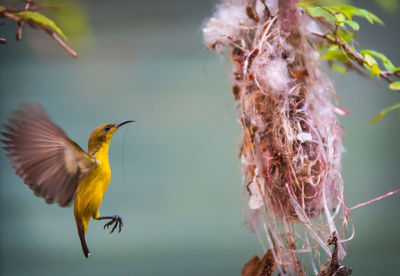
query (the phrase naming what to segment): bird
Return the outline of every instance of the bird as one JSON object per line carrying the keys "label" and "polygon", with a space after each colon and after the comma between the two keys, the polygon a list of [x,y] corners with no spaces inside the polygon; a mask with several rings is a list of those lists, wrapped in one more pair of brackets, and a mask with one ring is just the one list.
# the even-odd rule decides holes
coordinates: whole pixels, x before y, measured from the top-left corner
{"label": "bird", "polygon": [[136,121],[132,120],[125,120],[114,124],[110,123],[100,125],[93,130],[88,141],[88,152],[86,152],[65,133],[48,115],[42,106],[36,103],[25,103],[18,109],[4,126],[6,131],[1,132],[2,137],[1,141],[16,173],[33,192],[36,196],[43,197],[47,204],[57,203],[62,207],[70,206],[72,199],[74,199],[74,216],[84,256],[88,258],[90,254],[85,237],[90,219],[99,220],[110,220],[104,225],[104,229],[112,227],[110,233],[117,229],[120,233],[124,222],[119,215],[107,216],[100,216],[99,209],[104,195],[110,183],[111,173],[108,155],[110,141],[116,131],[122,126]]}

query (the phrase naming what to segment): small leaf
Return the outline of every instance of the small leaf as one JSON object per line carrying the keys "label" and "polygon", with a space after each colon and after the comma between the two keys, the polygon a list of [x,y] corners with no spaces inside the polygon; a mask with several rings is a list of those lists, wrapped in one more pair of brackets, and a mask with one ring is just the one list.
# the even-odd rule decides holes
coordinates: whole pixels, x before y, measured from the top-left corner
{"label": "small leaf", "polygon": [[338,36],[343,40],[347,42],[348,42],[354,39],[356,35],[351,32],[344,29],[339,29],[337,32]]}
{"label": "small leaf", "polygon": [[306,13],[313,17],[322,17],[330,21],[337,22],[337,20],[335,16],[330,13],[326,10],[322,8],[318,7],[306,7]]}
{"label": "small leaf", "polygon": [[400,72],[400,67],[396,67],[393,71],[394,73],[399,72]]}
{"label": "small leaf", "polygon": [[62,36],[64,40],[67,40],[67,38],[62,31],[55,23],[54,21],[48,18],[42,14],[38,12],[26,11],[21,11],[23,12],[13,13],[17,16],[23,20],[30,21],[32,21],[37,24],[43,27],[50,27],[55,31],[61,36]]}
{"label": "small leaf", "polygon": [[336,71],[342,74],[346,74],[347,71],[345,67],[342,66],[335,63],[334,62],[331,66],[331,69]]}
{"label": "small leaf", "polygon": [[337,11],[342,13],[350,20],[352,20],[352,17],[354,13],[354,7],[343,5],[341,6],[333,6],[325,7],[328,9],[333,11]]}
{"label": "small leaf", "polygon": [[[381,111],[380,112],[374,119],[369,122],[372,124],[373,124],[377,122],[387,113],[394,110],[398,109],[400,112],[400,103],[398,103],[385,109]],[[399,83],[400,85],[400,82],[398,82]]]}
{"label": "small leaf", "polygon": [[336,38],[332,33],[328,33],[327,35],[330,39],[331,38],[335,40]]}
{"label": "small leaf", "polygon": [[303,2],[299,2],[301,3],[296,4],[296,7],[301,7],[314,8],[315,6],[310,3]]}
{"label": "small leaf", "polygon": [[379,75],[381,71],[378,66],[378,64],[376,60],[372,56],[368,54],[364,54],[364,59],[365,57],[366,63],[365,62],[364,67],[368,69],[371,73],[371,77],[376,76],[374,75]]}
{"label": "small leaf", "polygon": [[397,82],[392,82],[389,86],[390,89],[392,90],[396,90],[400,91],[400,81],[395,81]]}
{"label": "small leaf", "polygon": [[375,77],[373,76],[378,75],[381,73],[380,67],[379,69],[378,65],[373,65],[371,69],[371,77]]}
{"label": "small leaf", "polygon": [[342,13],[335,13],[335,18],[336,16],[337,21],[342,22],[346,21],[346,18],[344,14]]}
{"label": "small leaf", "polygon": [[370,121],[370,124],[373,124],[379,121],[381,118],[382,116],[383,118],[384,114],[382,114],[382,112],[378,114],[374,119]]}
{"label": "small leaf", "polygon": [[372,56],[368,54],[364,54],[364,58],[366,59],[367,64],[371,67],[378,64],[377,63],[377,62]]}
{"label": "small leaf", "polygon": [[328,51],[334,51],[339,50],[339,46],[335,44],[331,45],[328,49]]}
{"label": "small leaf", "polygon": [[354,15],[365,18],[366,19],[372,24],[374,23],[372,22],[376,22],[381,25],[384,25],[383,21],[378,17],[374,14],[364,9],[359,8],[355,8],[354,11]]}
{"label": "small leaf", "polygon": [[[327,6],[332,4],[333,0],[314,0],[312,1],[320,6]],[[350,0],[335,0],[336,5],[345,5],[350,3]]]}
{"label": "small leaf", "polygon": [[350,26],[353,30],[358,31],[360,28],[359,24],[357,22],[349,20],[346,20],[343,22]]}
{"label": "small leaf", "polygon": [[0,10],[2,10],[7,9],[5,7],[0,5]]}
{"label": "small leaf", "polygon": [[380,59],[381,59],[382,63],[386,70],[393,72],[396,69],[392,62],[383,54],[374,50],[365,49],[365,50],[360,51],[360,52],[362,55],[367,54],[377,57]]}
{"label": "small leaf", "polygon": [[341,62],[345,62],[349,61],[347,59],[340,50],[332,50],[334,51],[329,51],[324,55],[321,57],[322,59],[331,60],[336,60]]}
{"label": "small leaf", "polygon": [[338,6],[332,6],[326,7],[327,9],[337,11],[343,13],[351,21],[353,16],[363,17],[364,18],[372,24],[376,22],[379,24],[384,25],[383,21],[374,14],[364,9],[358,8],[353,6],[345,5],[342,5]]}

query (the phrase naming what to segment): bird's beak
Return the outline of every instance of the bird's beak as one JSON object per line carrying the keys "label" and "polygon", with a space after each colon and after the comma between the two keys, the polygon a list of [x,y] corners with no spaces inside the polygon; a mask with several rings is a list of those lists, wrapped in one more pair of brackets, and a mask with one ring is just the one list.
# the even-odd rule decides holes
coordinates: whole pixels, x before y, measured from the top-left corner
{"label": "bird's beak", "polygon": [[134,120],[125,120],[123,121],[122,121],[114,125],[114,126],[117,130],[119,127],[128,123],[135,122]]}

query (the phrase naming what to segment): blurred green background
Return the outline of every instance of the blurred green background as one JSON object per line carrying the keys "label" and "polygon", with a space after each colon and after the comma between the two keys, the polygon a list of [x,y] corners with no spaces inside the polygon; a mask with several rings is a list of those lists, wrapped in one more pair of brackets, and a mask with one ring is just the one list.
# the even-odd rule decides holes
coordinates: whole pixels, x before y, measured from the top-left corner
{"label": "blurred green background", "polygon": [[[125,226],[121,233],[111,235],[104,231],[102,222],[90,222],[86,241],[93,254],[86,260],[82,253],[71,208],[60,208],[55,205],[46,205],[42,199],[35,197],[15,174],[2,149],[0,157],[0,275],[239,275],[241,267],[256,253],[261,254],[257,239],[246,227],[242,206],[240,164],[238,158],[240,129],[237,123],[229,78],[230,70],[229,61],[203,48],[201,25],[211,14],[215,1],[156,0],[146,1],[49,1],[45,4],[55,3],[66,8],[46,13],[57,22],[69,38],[69,43],[80,55],[74,60],[41,31],[25,28],[23,40],[19,43],[14,40],[16,25],[10,21],[0,27],[0,36],[9,39],[8,45],[0,45],[0,121],[2,125],[21,102],[39,102],[72,139],[86,149],[88,135],[99,124],[133,118],[138,122],[118,132],[111,143],[110,156],[112,179],[100,210],[102,215],[122,215]],[[332,73],[342,106],[350,110],[350,115],[340,118],[345,131],[344,144],[347,150],[343,157],[343,173],[347,206],[352,206],[400,187],[400,117],[397,112],[390,113],[374,126],[368,122],[382,109],[400,100],[399,94],[355,74],[344,76]],[[353,211],[351,215],[356,228],[356,236],[348,245],[348,256],[344,262],[354,269],[353,275],[394,275],[398,272],[400,237],[399,194]],[[371,25],[360,19],[359,47],[373,49],[386,53],[398,67],[400,63],[399,13],[384,13],[373,1],[353,1],[356,5],[373,11],[385,21],[386,26]],[[24,6],[21,1],[0,1],[0,5]]]}

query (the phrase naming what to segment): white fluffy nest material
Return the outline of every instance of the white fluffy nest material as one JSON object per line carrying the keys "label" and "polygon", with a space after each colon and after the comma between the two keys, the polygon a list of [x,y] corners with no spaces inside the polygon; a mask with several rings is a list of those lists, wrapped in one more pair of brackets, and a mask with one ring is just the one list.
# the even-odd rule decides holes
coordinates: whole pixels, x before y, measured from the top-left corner
{"label": "white fluffy nest material", "polygon": [[[341,173],[342,130],[335,114],[340,109],[330,102],[336,95],[329,80],[320,69],[318,62],[320,54],[314,45],[314,38],[310,34],[310,28],[315,28],[313,21],[298,10],[296,30],[289,34],[281,31],[277,0],[253,1],[222,1],[217,5],[214,15],[205,25],[203,30],[206,47],[220,52],[229,48],[233,67],[233,90],[242,127],[242,144],[240,152],[243,174],[243,188],[248,214],[248,221],[252,229],[260,238],[261,245],[266,238],[273,252],[275,260],[282,275],[304,272],[299,264],[300,253],[310,254],[313,260],[314,272],[318,272],[317,265],[321,266],[319,255],[327,259],[331,257],[332,251],[326,243],[335,231],[339,236],[339,242],[344,243],[344,233],[347,223],[343,198],[343,189]],[[345,254],[343,246],[339,243],[339,259],[344,258]],[[339,232],[335,218],[341,215]],[[260,223],[265,234],[260,234]]]}

